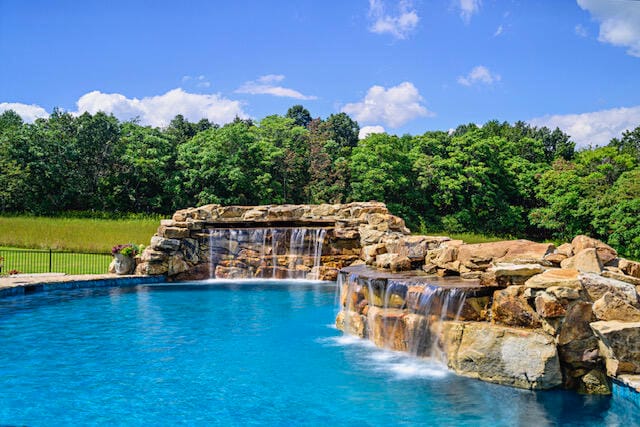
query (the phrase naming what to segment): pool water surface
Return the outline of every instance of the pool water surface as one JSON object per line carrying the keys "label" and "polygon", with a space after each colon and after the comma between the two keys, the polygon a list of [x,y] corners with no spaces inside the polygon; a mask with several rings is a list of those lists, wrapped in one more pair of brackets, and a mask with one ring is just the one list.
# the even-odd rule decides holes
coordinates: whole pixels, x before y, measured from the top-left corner
{"label": "pool water surface", "polygon": [[220,282],[58,291],[0,299],[0,425],[218,425],[231,426],[264,425],[388,426],[395,425],[418,426],[638,425],[640,409],[626,400],[561,391],[534,392],[499,386],[456,376],[439,364],[376,348],[367,341],[345,336],[332,325],[337,312],[335,284],[300,282]]}

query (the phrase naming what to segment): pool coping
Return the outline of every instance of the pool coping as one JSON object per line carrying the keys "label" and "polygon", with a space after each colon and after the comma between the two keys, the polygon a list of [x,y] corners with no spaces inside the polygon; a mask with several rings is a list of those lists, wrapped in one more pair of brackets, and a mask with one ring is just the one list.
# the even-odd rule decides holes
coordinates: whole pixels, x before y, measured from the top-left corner
{"label": "pool coping", "polygon": [[90,275],[73,275],[51,274],[35,274],[31,275],[18,275],[0,279],[0,298],[14,296],[23,295],[46,291],[65,289],[132,286],[165,282],[167,278],[163,275],[155,276],[125,275],[108,274]]}

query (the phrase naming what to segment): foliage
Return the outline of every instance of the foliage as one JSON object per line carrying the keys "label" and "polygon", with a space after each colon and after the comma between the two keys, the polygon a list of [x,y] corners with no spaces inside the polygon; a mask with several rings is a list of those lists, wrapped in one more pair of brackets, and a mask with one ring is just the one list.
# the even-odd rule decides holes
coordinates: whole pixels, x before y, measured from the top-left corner
{"label": "foliage", "polygon": [[133,257],[141,253],[144,249],[144,245],[139,245],[131,243],[126,244],[119,244],[112,247],[111,252],[112,255],[120,254],[124,256]]}
{"label": "foliage", "polygon": [[[640,227],[638,223],[640,199],[640,127],[625,132],[604,147],[576,150],[571,138],[559,129],[537,128],[527,124],[490,121],[483,125],[463,124],[450,132],[430,131],[418,136],[373,134],[359,141],[359,125],[344,112],[316,119],[301,105],[294,105],[283,115],[270,115],[259,121],[238,118],[222,127],[203,119],[194,124],[178,114],[166,128],[153,128],[132,122],[122,122],[104,113],[73,115],[56,109],[49,118],[26,124],[13,110],[0,114],[0,215],[127,217],[132,212],[146,216],[168,214],[183,207],[206,204],[339,203],[354,200],[383,200],[393,212],[404,217],[411,229],[442,230],[448,233],[470,232],[482,235],[566,240],[583,232],[610,243],[626,256],[640,258]],[[22,239],[0,229],[0,243],[22,246],[37,245],[38,240]],[[105,236],[103,244],[114,243]]]}

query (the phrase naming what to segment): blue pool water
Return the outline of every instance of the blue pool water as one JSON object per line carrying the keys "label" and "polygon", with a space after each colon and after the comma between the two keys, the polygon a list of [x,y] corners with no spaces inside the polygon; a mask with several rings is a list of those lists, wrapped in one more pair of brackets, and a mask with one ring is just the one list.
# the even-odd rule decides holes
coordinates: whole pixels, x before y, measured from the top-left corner
{"label": "blue pool water", "polygon": [[265,284],[244,283],[157,285],[121,288],[60,291],[0,299],[0,425],[212,425],[235,426],[258,425],[362,426],[421,425],[456,426],[637,425],[639,408],[624,400],[580,395],[564,391],[534,392],[519,390],[455,376],[439,365],[374,348],[366,341],[345,337],[332,326],[336,314],[335,285],[284,282]]}

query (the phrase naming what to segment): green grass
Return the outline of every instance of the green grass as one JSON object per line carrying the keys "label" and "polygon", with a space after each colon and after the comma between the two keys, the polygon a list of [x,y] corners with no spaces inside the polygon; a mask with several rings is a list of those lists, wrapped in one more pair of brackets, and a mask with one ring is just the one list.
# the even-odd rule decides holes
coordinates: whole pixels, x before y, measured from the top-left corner
{"label": "green grass", "polygon": [[4,258],[1,275],[7,274],[11,271],[15,270],[21,273],[40,273],[55,272],[71,274],[102,274],[107,273],[109,265],[112,259],[111,254],[94,254],[80,253],[52,252],[50,260],[49,251],[30,250],[0,247],[0,257]]}
{"label": "green grass", "polygon": [[466,243],[470,244],[479,243],[495,242],[496,241],[510,240],[513,238],[506,237],[502,237],[492,236],[468,232],[469,233],[448,233],[444,231],[430,231],[422,234],[434,236],[447,236],[455,240],[462,240]]}
{"label": "green grass", "polygon": [[48,249],[88,253],[103,253],[108,254],[114,245],[124,243],[134,243],[148,245],[159,224],[159,219],[132,219],[118,220],[96,219],[31,217],[0,217],[0,246],[19,248],[42,249]]}

